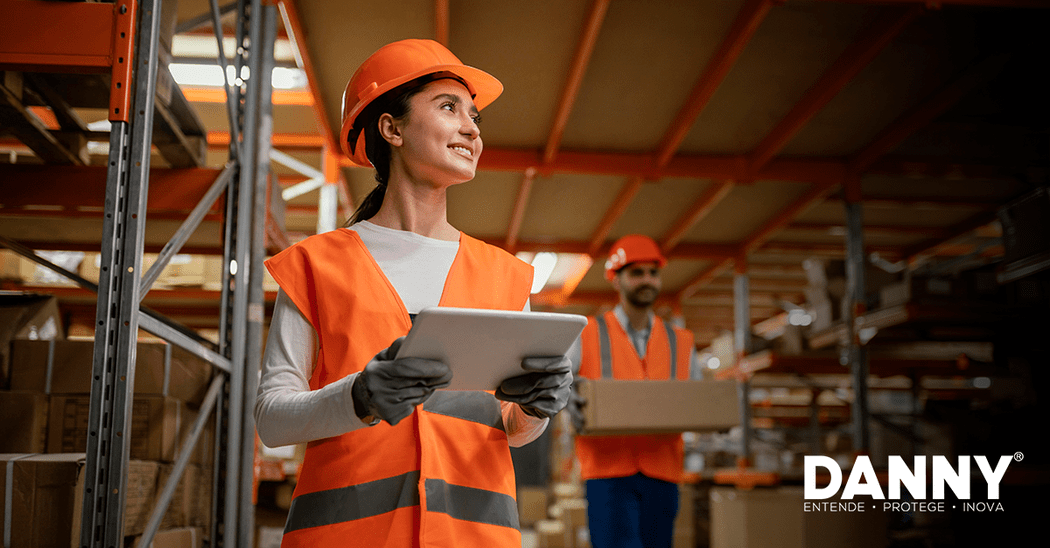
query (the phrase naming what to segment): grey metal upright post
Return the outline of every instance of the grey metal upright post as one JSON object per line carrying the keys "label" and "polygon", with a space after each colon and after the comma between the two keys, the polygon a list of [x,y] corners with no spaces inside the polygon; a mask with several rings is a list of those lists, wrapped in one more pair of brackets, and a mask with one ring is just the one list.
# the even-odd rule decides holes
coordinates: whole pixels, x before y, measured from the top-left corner
{"label": "grey metal upright post", "polygon": [[[734,291],[734,349],[738,359],[749,353],[752,347],[751,334],[750,311],[749,278],[747,274],[747,264],[745,256],[735,260],[733,285]],[[742,434],[740,458],[750,461],[752,432],[751,423],[750,390],[750,379],[742,375],[738,382],[738,387]]]}
{"label": "grey metal upright post", "polygon": [[856,318],[865,300],[865,256],[864,251],[862,205],[860,201],[859,179],[847,183],[845,192],[846,240],[846,266],[847,286],[845,295],[848,311],[846,316],[847,334],[845,349],[851,375],[854,398],[852,414],[853,450],[866,453],[870,449],[868,388],[869,364],[866,348],[860,344]]}
{"label": "grey metal upright post", "polygon": [[258,20],[260,37],[253,39],[254,50],[252,56],[249,100],[254,99],[252,111],[257,118],[254,125],[254,142],[245,141],[244,150],[253,149],[249,157],[254,158],[251,181],[242,176],[242,201],[252,201],[248,281],[248,306],[245,354],[240,493],[240,527],[237,546],[249,547],[254,545],[254,517],[252,501],[253,468],[255,449],[255,427],[253,414],[262,354],[264,307],[263,274],[263,261],[265,257],[265,236],[266,204],[272,134],[272,95],[271,76],[275,65],[274,50],[277,28],[277,7],[266,3],[254,19]]}
{"label": "grey metal upright post", "polygon": [[160,0],[143,0],[139,3],[135,54],[133,59],[134,105],[127,122],[112,122],[111,132],[95,331],[92,378],[80,543],[82,547],[112,548],[124,545],[124,510],[126,502],[127,464],[129,458],[130,424],[139,320],[139,295],[154,106],[154,88],[157,72]]}

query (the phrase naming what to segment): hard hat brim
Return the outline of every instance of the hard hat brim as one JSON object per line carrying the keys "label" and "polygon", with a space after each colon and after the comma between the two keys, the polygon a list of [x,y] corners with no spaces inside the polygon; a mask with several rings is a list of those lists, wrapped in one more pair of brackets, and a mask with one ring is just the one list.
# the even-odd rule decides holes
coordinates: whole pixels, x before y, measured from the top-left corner
{"label": "hard hat brim", "polygon": [[366,155],[364,143],[364,131],[360,132],[352,149],[348,141],[350,129],[356,122],[357,117],[371,102],[385,93],[407,82],[431,74],[443,72],[450,73],[462,79],[467,85],[476,107],[480,111],[494,101],[502,92],[504,88],[501,82],[493,76],[482,70],[467,65],[436,65],[400,76],[372,89],[365,97],[361,98],[346,118],[354,121],[354,124],[343,124],[339,136],[341,149],[353,164],[363,167],[373,167]]}

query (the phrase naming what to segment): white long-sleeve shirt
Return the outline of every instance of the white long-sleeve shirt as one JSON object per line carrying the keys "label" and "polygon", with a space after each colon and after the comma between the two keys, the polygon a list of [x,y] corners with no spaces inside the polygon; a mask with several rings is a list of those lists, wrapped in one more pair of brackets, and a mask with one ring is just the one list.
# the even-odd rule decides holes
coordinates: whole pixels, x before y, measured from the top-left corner
{"label": "white long-sleeve shirt", "polygon": [[[357,417],[350,389],[359,373],[355,373],[312,391],[309,385],[319,348],[316,331],[303,314],[283,291],[279,290],[265,348],[255,413],[258,434],[264,444],[271,447],[295,444],[339,435],[368,426]],[[445,281],[458,250],[459,243],[429,238],[414,233],[386,228],[364,221],[349,227],[358,233],[366,247],[396,291],[410,314],[438,304]],[[545,429],[549,421],[528,415],[516,404],[500,401],[503,418],[510,446],[518,447],[535,440]]]}

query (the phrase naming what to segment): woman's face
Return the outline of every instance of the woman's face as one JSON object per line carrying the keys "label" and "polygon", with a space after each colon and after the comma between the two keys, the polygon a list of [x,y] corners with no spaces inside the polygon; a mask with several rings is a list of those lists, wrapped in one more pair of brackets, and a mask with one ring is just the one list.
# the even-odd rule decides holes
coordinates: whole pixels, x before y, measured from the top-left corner
{"label": "woman's face", "polygon": [[408,115],[398,122],[401,143],[395,147],[401,163],[409,176],[417,180],[425,180],[439,185],[456,184],[474,179],[478,160],[483,148],[478,124],[480,117],[467,88],[455,79],[441,79],[426,84],[423,89],[410,98]]}

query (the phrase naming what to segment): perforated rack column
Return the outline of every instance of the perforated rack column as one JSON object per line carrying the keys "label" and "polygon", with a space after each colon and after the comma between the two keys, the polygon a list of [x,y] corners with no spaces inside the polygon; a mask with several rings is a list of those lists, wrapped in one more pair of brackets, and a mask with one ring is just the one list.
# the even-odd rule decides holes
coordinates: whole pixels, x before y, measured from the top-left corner
{"label": "perforated rack column", "polygon": [[80,540],[83,547],[119,548],[124,545],[123,524],[126,494],[131,415],[139,318],[140,277],[150,161],[154,91],[157,69],[160,13],[158,0],[143,0],[139,3],[135,53],[131,60],[134,85],[133,111],[129,112],[110,111],[111,131],[98,298],[97,302],[90,411],[88,429],[84,495]]}

